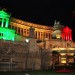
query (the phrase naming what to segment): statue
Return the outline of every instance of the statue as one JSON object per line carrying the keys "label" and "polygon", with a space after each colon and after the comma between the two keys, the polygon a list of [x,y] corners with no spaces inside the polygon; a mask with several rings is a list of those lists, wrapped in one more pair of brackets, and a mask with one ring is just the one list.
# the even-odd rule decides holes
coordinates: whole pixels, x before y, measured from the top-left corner
{"label": "statue", "polygon": [[57,23],[55,19],[54,26],[54,30],[59,30],[63,27],[60,23],[59,20]]}
{"label": "statue", "polygon": [[34,35],[35,28],[32,27],[32,25],[29,29],[29,37],[31,38],[35,38]]}

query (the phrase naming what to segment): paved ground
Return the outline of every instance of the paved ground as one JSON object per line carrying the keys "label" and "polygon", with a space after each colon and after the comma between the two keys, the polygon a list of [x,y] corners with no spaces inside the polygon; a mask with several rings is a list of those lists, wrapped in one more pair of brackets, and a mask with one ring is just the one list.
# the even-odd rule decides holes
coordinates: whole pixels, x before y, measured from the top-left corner
{"label": "paved ground", "polygon": [[28,72],[0,72],[0,75],[75,75],[75,72],[64,73],[60,73],[53,71],[32,71]]}

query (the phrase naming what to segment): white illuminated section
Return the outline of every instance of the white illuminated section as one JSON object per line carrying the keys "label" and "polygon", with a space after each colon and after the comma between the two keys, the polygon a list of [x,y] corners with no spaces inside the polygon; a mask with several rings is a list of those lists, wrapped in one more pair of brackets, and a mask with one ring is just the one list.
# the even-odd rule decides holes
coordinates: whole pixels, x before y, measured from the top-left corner
{"label": "white illuminated section", "polygon": [[25,40],[28,44],[29,41],[30,40],[26,38]]}
{"label": "white illuminated section", "polygon": [[61,58],[61,63],[64,63],[62,64],[66,63],[66,58]]}
{"label": "white illuminated section", "polygon": [[75,54],[73,53],[68,53],[67,55],[73,56]]}
{"label": "white illuminated section", "polygon": [[60,39],[61,37],[62,36],[58,34],[57,33],[56,38]]}
{"label": "white illuminated section", "polygon": [[61,63],[64,63],[62,64],[66,63],[66,60],[62,60]]}
{"label": "white illuminated section", "polygon": [[62,56],[67,54],[64,53],[59,54],[62,55]]}

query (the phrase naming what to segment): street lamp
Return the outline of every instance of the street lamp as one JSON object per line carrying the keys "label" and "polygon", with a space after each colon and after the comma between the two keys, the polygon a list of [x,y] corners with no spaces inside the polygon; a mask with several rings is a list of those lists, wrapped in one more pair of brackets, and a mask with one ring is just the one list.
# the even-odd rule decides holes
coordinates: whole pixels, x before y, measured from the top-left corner
{"label": "street lamp", "polygon": [[25,40],[27,44],[29,42],[29,38],[27,38]]}
{"label": "street lamp", "polygon": [[30,39],[28,38],[25,39],[27,52],[26,54],[26,58],[25,65],[26,71],[27,69],[27,65],[29,54],[29,46],[28,48]]}

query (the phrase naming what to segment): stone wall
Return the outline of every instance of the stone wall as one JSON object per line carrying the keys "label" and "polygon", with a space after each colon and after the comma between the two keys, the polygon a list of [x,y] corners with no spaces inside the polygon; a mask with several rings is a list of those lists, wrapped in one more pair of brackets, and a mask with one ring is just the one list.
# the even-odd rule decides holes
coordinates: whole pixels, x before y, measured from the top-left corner
{"label": "stone wall", "polygon": [[[36,44],[36,41],[34,40],[29,41],[31,42],[27,44],[26,45],[26,41],[25,43],[23,42],[14,42],[8,41],[0,40],[0,65],[2,65],[2,64],[6,66],[2,66],[2,69],[0,66],[0,70],[3,70],[1,71],[6,70],[13,71],[11,70],[18,71],[16,70],[21,71],[23,71],[31,69],[32,70],[39,70],[40,68],[40,63],[41,65],[40,61],[41,63],[40,57],[39,48]],[[35,41],[32,43],[34,43],[33,46],[34,44],[33,48],[30,44],[33,42],[30,41]],[[6,68],[3,68],[4,67]]]}

